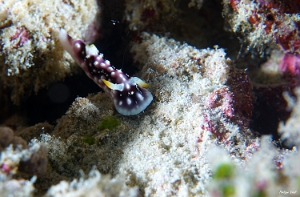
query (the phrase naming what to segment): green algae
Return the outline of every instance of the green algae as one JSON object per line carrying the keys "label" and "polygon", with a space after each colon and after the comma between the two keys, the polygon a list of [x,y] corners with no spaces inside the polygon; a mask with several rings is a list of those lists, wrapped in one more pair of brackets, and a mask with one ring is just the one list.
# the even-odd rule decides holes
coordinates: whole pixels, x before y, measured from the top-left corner
{"label": "green algae", "polygon": [[120,124],[119,120],[115,117],[113,116],[110,116],[103,118],[99,124],[98,125],[98,129],[100,130],[104,130],[106,129],[111,130],[117,128]]}
{"label": "green algae", "polygon": [[90,136],[84,136],[82,139],[83,142],[88,144],[91,145],[95,144],[96,140],[94,137]]}
{"label": "green algae", "polygon": [[219,165],[216,170],[213,176],[214,179],[218,179],[231,178],[233,175],[234,170],[232,165],[227,163],[225,163],[220,165]]}

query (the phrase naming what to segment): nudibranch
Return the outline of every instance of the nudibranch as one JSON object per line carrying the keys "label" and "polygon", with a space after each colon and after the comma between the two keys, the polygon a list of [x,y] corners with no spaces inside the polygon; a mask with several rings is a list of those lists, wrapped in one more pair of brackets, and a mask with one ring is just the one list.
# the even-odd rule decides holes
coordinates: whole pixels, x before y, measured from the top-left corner
{"label": "nudibranch", "polygon": [[131,77],[120,70],[116,69],[111,65],[109,61],[104,59],[103,56],[94,45],[89,45],[82,41],[78,39],[76,40],[69,36],[63,28],[59,33],[58,37],[60,42],[63,47],[72,57],[77,63],[85,72],[87,76],[91,79],[100,87],[106,92],[110,94],[113,100],[116,110],[121,114],[126,116],[139,114],[141,112],[146,109],[153,99],[153,97],[150,91],[146,89],[149,85],[137,77]]}

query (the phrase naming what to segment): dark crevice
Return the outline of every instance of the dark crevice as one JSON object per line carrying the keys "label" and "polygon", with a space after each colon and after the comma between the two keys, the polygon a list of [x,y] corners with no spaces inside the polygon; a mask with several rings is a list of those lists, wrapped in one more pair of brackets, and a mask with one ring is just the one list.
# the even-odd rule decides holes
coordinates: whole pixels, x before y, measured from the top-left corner
{"label": "dark crevice", "polygon": [[27,125],[34,125],[38,123],[47,121],[51,124],[56,124],[56,120],[66,113],[69,107],[72,103],[77,97],[86,97],[88,94],[95,93],[102,91],[99,87],[82,72],[81,74],[66,78],[64,82],[59,82],[52,84],[47,88],[41,89],[38,93],[27,98],[23,98],[21,104],[21,113],[25,114],[28,119]]}
{"label": "dark crevice", "polygon": [[255,131],[259,133],[259,135],[272,135],[273,140],[278,141],[280,140],[280,136],[278,132],[278,128],[280,123],[281,122],[285,123],[288,119],[290,117],[291,111],[287,110],[287,103],[284,98],[283,95],[284,92],[288,92],[291,95],[295,96],[292,91],[291,87],[281,85],[283,86],[263,86],[255,87],[253,90],[256,99],[254,103],[254,109],[251,123],[250,128]]}

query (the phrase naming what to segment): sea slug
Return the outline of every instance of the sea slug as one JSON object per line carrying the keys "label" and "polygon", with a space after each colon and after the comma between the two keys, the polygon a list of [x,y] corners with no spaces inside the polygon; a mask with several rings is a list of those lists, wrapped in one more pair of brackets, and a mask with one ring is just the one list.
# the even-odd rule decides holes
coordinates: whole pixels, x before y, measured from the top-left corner
{"label": "sea slug", "polygon": [[123,115],[129,116],[130,115],[136,115],[143,111],[150,104],[153,99],[151,92],[145,88],[149,85],[143,81],[139,78],[135,77],[131,77],[120,70],[116,69],[111,65],[109,61],[104,59],[103,56],[94,45],[88,45],[80,39],[75,40],[67,34],[65,30],[61,29],[58,37],[60,42],[63,47],[73,58],[78,64],[85,72],[90,79],[91,79],[100,87],[106,92],[110,94],[114,102],[115,107],[118,112]]}

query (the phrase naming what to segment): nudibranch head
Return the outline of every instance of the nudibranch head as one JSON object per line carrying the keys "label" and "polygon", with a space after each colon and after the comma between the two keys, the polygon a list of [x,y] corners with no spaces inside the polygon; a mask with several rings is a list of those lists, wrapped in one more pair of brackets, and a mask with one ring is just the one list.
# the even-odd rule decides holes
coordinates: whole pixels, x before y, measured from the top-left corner
{"label": "nudibranch head", "polygon": [[134,115],[138,114],[142,111],[150,104],[153,99],[153,97],[149,90],[145,89],[139,82],[140,79],[136,77],[130,77],[129,80],[123,83],[116,85],[122,85],[122,89],[118,89],[119,87],[115,88],[110,86],[111,85],[107,86],[107,87],[111,88],[111,92],[114,103],[116,109],[120,114],[127,115]]}
{"label": "nudibranch head", "polygon": [[120,114],[127,115],[136,115],[146,109],[148,105],[153,101],[153,97],[150,91],[146,89],[149,85],[137,77],[130,77],[126,74],[110,65],[109,61],[104,59],[103,56],[97,49],[94,45],[86,45],[86,43],[81,40],[74,40],[62,29],[59,34],[59,40],[63,47],[73,58],[85,72],[89,78],[90,78],[100,87],[110,94],[113,99],[114,105],[116,109]]}

